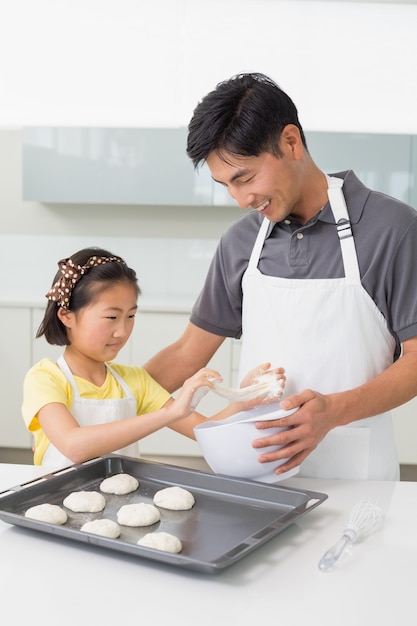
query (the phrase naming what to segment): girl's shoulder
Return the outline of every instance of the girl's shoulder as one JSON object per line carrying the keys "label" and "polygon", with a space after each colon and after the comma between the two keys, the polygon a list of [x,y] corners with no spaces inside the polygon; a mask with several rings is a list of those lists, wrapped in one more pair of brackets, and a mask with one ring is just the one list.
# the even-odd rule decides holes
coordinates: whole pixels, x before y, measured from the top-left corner
{"label": "girl's shoulder", "polygon": [[59,367],[56,361],[49,358],[43,358],[31,367],[28,373],[32,376],[36,376],[49,375],[60,378],[63,377],[65,380],[65,377],[62,371]]}
{"label": "girl's shoulder", "polygon": [[26,374],[24,378],[24,389],[27,394],[37,394],[42,391],[49,393],[53,390],[66,395],[70,394],[71,386],[69,382],[62,371],[54,360],[45,357],[33,365]]}

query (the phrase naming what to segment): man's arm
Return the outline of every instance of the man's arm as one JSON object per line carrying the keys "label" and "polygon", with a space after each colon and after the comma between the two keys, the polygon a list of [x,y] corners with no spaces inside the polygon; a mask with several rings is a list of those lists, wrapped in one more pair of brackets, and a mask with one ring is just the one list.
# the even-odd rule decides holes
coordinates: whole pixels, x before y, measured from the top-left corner
{"label": "man's arm", "polygon": [[144,364],[145,370],[159,383],[167,390],[172,393],[181,387],[185,380],[197,372],[200,368],[205,367],[215,353],[224,341],[225,337],[210,333],[199,328],[190,322],[181,337],[176,341],[159,352]]}

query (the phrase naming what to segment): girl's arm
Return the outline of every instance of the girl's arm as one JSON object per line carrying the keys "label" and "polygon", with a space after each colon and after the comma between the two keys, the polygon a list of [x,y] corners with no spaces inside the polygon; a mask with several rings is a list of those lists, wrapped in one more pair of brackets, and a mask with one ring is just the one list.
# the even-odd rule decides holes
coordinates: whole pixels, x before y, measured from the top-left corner
{"label": "girl's arm", "polygon": [[158,430],[190,415],[192,398],[196,390],[203,386],[214,387],[210,379],[222,380],[219,373],[205,367],[186,381],[176,399],[170,398],[161,409],[122,420],[101,424],[80,427],[68,408],[63,403],[53,402],[45,405],[38,411],[38,419],[42,429],[47,438],[60,452],[74,463],[80,463],[95,457],[110,453],[137,441]]}
{"label": "girl's arm", "polygon": [[[204,368],[186,380],[177,397],[169,399],[161,409],[122,420],[107,423],[81,427],[64,404],[55,402],[46,405],[38,412],[38,420],[47,438],[60,452],[74,463],[80,463],[95,457],[107,454],[131,444],[164,427],[169,426],[178,432],[194,439],[193,427],[207,419],[202,415],[192,411],[191,404],[195,391],[204,386],[214,388],[212,380],[222,381],[219,373],[208,368]],[[248,409],[266,401],[262,397],[250,401],[233,403],[209,419],[222,419],[240,411]],[[242,386],[252,385],[253,379],[261,372],[259,367],[251,371],[245,378]],[[276,369],[277,378],[284,378],[282,369]],[[267,369],[271,364],[265,364],[262,369]]]}

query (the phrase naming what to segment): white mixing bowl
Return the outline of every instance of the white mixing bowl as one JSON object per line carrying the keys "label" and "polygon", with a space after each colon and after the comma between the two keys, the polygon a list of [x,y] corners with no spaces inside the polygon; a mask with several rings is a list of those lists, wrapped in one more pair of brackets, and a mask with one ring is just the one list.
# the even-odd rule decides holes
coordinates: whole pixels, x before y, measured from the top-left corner
{"label": "white mixing bowl", "polygon": [[282,427],[272,427],[267,429],[259,430],[255,427],[255,422],[262,420],[274,420],[293,414],[298,408],[287,411],[269,405],[268,407],[261,407],[238,413],[229,418],[219,421],[212,421],[200,424],[194,428],[195,436],[206,462],[214,473],[269,483],[277,482],[294,475],[299,471],[299,466],[278,476],[273,471],[287,459],[265,463],[259,463],[258,458],[261,453],[278,450],[281,446],[271,446],[261,449],[252,447],[253,440],[271,435],[286,429]]}

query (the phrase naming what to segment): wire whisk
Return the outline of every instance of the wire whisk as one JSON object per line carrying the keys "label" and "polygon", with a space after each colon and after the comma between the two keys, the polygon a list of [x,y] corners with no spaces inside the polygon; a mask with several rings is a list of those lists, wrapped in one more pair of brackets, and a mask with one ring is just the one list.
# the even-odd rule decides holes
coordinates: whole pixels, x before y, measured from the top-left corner
{"label": "wire whisk", "polygon": [[355,505],[350,514],[347,527],[339,540],[334,546],[327,550],[320,560],[318,566],[321,571],[326,571],[332,568],[348,545],[355,542],[361,537],[365,536],[381,525],[383,517],[382,510],[374,499],[362,499]]}

